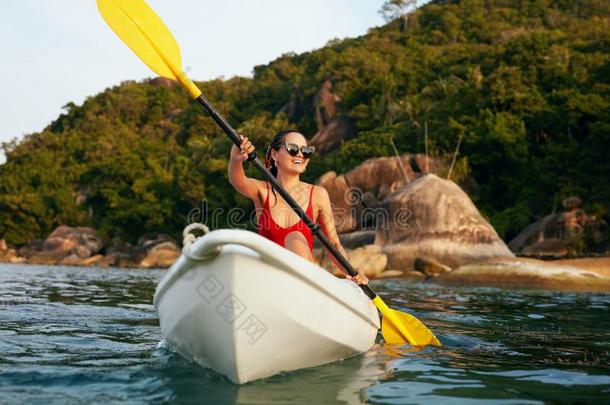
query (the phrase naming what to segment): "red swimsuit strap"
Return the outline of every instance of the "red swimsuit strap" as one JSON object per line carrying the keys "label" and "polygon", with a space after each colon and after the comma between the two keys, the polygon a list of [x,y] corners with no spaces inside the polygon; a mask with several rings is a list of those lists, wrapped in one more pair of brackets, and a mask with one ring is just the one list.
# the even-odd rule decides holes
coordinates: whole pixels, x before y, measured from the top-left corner
{"label": "red swimsuit strap", "polygon": [[310,191],[309,201],[308,206],[306,212],[312,211],[311,212],[310,217],[313,221],[313,218],[311,218],[313,213],[313,203],[312,205],[313,199],[313,193],[314,185],[312,185]]}

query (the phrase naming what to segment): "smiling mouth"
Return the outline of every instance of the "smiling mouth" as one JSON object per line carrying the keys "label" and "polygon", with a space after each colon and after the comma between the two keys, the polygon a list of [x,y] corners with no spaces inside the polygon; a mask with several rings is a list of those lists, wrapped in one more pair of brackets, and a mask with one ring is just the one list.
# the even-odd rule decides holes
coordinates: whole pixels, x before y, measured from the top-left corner
{"label": "smiling mouth", "polygon": [[294,164],[302,165],[305,162],[301,159],[296,159],[292,161]]}

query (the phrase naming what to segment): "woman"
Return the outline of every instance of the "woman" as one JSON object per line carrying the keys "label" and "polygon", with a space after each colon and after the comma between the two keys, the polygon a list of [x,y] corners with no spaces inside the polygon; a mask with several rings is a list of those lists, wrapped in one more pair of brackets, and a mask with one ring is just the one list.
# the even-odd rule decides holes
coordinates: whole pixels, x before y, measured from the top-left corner
{"label": "woman", "polygon": [[[234,145],[231,150],[229,168],[229,181],[238,192],[252,200],[256,207],[259,234],[264,236],[312,262],[313,236],[311,231],[283,199],[281,196],[277,195],[268,182],[246,177],[243,167],[243,162],[255,149],[247,137],[242,136],[240,148]],[[284,130],[277,133],[272,140],[265,156],[265,165],[276,178],[279,183],[295,200],[312,220],[320,225],[321,229],[336,249],[345,257],[345,252],[341,245],[335,228],[333,214],[328,193],[324,188],[300,181],[300,176],[305,170],[314,151],[314,147],[309,147],[304,136],[295,130]],[[368,279],[361,270],[355,277],[350,277],[336,259],[331,254],[331,258],[337,267],[345,273],[347,278],[361,284],[368,284]]]}

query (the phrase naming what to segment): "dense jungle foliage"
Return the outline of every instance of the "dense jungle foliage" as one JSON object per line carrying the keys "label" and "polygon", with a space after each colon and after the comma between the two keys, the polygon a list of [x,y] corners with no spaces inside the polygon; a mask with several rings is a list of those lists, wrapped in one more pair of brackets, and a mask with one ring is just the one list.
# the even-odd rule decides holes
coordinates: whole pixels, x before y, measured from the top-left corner
{"label": "dense jungle foliage", "polygon": [[[389,140],[393,140],[400,152],[424,152],[424,123],[429,131],[431,153],[440,157],[452,153],[461,136],[460,169],[470,177],[468,189],[478,207],[504,238],[510,238],[534,219],[557,208],[564,197],[575,194],[584,199],[587,211],[609,218],[610,200],[610,2],[603,0],[467,0],[432,2],[359,38],[330,41],[324,48],[299,55],[287,54],[266,65],[255,67],[253,78],[236,77],[199,83],[206,94],[236,128],[250,136],[261,150],[278,128],[296,127],[311,137],[317,130],[312,112],[303,114],[292,123],[280,109],[296,91],[310,98],[325,79],[332,78],[341,113],[356,117],[359,135],[324,157],[316,156],[305,179],[312,182],[326,170],[346,171],[368,157],[393,154]],[[226,179],[229,141],[183,90],[146,83],[126,82],[87,99],[80,107],[68,102],[64,113],[42,131],[3,145],[7,160],[0,168],[0,237],[15,245],[46,236],[58,224],[95,226],[105,237],[118,236],[132,241],[145,233],[167,233],[178,236],[192,210],[206,205],[208,212],[215,212],[216,227],[247,220],[227,217],[227,210],[234,207],[252,208],[248,201],[236,195]]]}

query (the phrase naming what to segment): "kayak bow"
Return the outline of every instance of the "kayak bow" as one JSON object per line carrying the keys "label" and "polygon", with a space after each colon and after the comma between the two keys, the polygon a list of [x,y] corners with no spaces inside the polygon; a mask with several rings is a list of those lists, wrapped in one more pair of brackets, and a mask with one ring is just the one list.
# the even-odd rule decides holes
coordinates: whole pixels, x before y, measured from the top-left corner
{"label": "kayak bow", "polygon": [[287,371],[317,366],[354,356],[367,351],[374,345],[379,325],[379,317],[375,307],[368,298],[353,282],[335,277],[307,260],[255,233],[241,230],[223,229],[210,232],[184,248],[182,255],[158,283],[153,304],[159,313],[160,327],[167,343],[184,357],[227,376],[234,382],[239,384]]}

